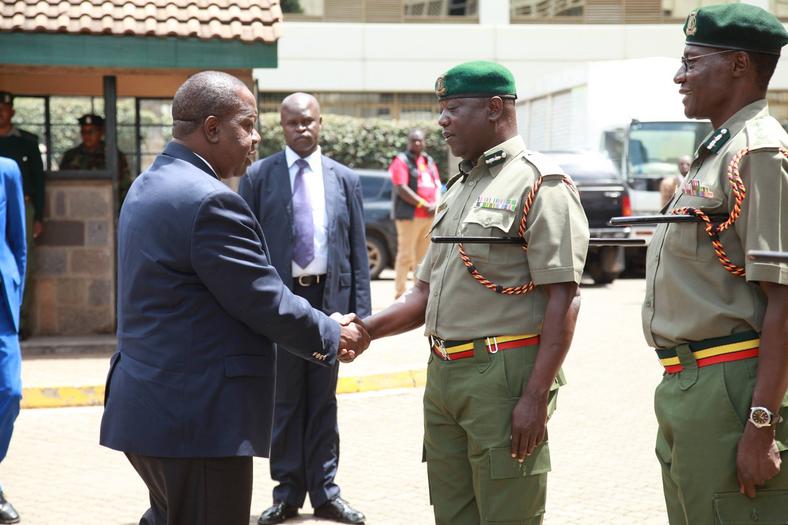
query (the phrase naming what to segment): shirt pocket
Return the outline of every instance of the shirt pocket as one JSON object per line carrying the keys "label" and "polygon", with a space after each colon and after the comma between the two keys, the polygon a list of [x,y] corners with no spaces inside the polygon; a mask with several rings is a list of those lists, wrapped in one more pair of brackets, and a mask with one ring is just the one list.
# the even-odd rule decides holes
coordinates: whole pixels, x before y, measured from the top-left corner
{"label": "shirt pocket", "polygon": [[[699,220],[695,222],[669,224],[667,232],[666,247],[671,253],[679,257],[691,260],[706,261],[716,260],[716,256],[711,241],[705,229],[705,222]],[[709,215],[727,213],[727,210],[721,210],[722,200],[715,198],[694,197],[682,195],[677,202],[676,208],[697,208]]]}
{"label": "shirt pocket", "polygon": [[[462,227],[462,236],[473,237],[486,237],[490,238],[508,236],[515,219],[515,212],[504,209],[474,207],[464,217]],[[513,245],[495,245],[488,243],[469,243],[464,245],[466,254],[475,262],[482,262],[499,263],[508,262],[510,252],[523,251],[520,247]]]}

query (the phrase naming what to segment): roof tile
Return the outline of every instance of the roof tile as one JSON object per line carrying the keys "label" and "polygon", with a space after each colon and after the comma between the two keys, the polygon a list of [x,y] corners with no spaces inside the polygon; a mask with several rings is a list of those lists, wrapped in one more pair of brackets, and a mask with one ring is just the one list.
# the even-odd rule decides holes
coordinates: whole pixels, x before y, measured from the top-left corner
{"label": "roof tile", "polygon": [[137,35],[188,37],[195,37],[203,39],[240,40],[246,42],[275,42],[281,35],[282,12],[278,0],[84,0],[3,0],[0,6],[0,31],[84,33],[88,34]]}

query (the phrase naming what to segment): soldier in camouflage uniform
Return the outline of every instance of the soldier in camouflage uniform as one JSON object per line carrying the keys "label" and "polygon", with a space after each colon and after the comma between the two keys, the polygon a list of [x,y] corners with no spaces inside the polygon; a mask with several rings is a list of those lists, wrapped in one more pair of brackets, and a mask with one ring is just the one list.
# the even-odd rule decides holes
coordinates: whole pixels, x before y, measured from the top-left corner
{"label": "soldier in camouflage uniform", "polygon": [[[106,169],[104,134],[104,120],[101,116],[93,114],[86,114],[78,119],[82,141],[79,145],[66,151],[63,156],[59,166],[61,170],[102,170]],[[118,149],[119,190],[119,203],[122,203],[131,183],[130,172],[126,156]]]}

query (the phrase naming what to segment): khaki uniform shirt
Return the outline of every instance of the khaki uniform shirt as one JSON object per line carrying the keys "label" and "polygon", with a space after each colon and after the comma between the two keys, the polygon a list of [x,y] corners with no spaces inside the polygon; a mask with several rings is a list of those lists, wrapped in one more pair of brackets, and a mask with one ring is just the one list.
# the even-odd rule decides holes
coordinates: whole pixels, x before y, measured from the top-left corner
{"label": "khaki uniform shirt", "polygon": [[[460,169],[468,174],[465,180],[457,180],[442,197],[435,214],[431,235],[500,237],[517,235],[525,197],[538,176],[543,175],[545,179],[529,212],[525,236],[528,246],[527,255],[518,244],[464,244],[465,251],[482,275],[501,286],[517,286],[533,280],[538,285],[580,281],[584,267],[589,237],[588,224],[577,192],[565,183],[561,169],[550,165],[543,156],[526,150],[521,137],[516,136],[490,150],[470,169],[470,163],[464,161]],[[419,279],[429,283],[430,291],[425,318],[426,334],[450,340],[461,340],[492,336],[540,333],[547,297],[539,287],[527,295],[513,296],[498,294],[486,288],[472,277],[459,257],[457,244],[431,244],[417,273]],[[504,162],[488,167],[484,158],[506,153]]]}
{"label": "khaki uniform shirt", "polygon": [[683,207],[697,207],[709,214],[729,214],[735,202],[727,176],[728,165],[732,157],[746,146],[752,151],[740,163],[740,175],[746,188],[746,195],[740,216],[733,226],[721,234],[720,239],[733,264],[746,267],[746,279],[732,275],[723,268],[701,223],[658,225],[647,252],[646,295],[642,310],[643,330],[650,346],[663,348],[686,342],[724,336],[748,330],[761,331],[766,302],[758,280],[788,285],[788,265],[784,263],[754,262],[745,259],[748,250],[788,251],[788,163],[778,149],[788,146],[788,135],[774,118],[770,117],[766,100],[759,100],[741,109],[706,139],[696,152],[687,178],[664,212]]}

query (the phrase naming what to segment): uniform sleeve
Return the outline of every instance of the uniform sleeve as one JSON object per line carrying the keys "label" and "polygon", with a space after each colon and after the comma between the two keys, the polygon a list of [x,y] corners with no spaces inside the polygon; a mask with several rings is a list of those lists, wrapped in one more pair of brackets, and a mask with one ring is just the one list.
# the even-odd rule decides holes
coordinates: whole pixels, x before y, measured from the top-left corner
{"label": "uniform sleeve", "polygon": [[[775,149],[753,151],[745,157],[741,164],[740,172],[746,189],[746,196],[743,203],[741,214],[734,224],[737,233],[741,240],[745,253],[751,250],[788,251],[788,161],[780,151]],[[765,281],[788,286],[788,263],[757,262],[745,260],[746,280],[751,281]],[[732,208],[734,200],[732,194],[729,201]]]}
{"label": "uniform sleeve", "polygon": [[431,282],[430,281],[430,276],[432,268],[432,259],[433,243],[430,243],[423,259],[419,263],[416,272],[416,278],[427,283]]}
{"label": "uniform sleeve", "polygon": [[402,185],[407,185],[409,181],[409,171],[407,165],[401,160],[395,157],[389,168],[393,186]]}
{"label": "uniform sleeve", "polygon": [[37,143],[30,142],[31,148],[31,157],[30,161],[31,165],[31,172],[33,187],[33,193],[32,198],[34,210],[34,221],[42,221],[44,216],[45,193],[44,170],[40,151]]}
{"label": "uniform sleeve", "polygon": [[536,285],[550,284],[564,282],[580,283],[586,258],[589,236],[588,223],[577,193],[558,177],[546,178],[540,188],[529,213],[525,237],[528,245],[527,256],[532,278]]}

